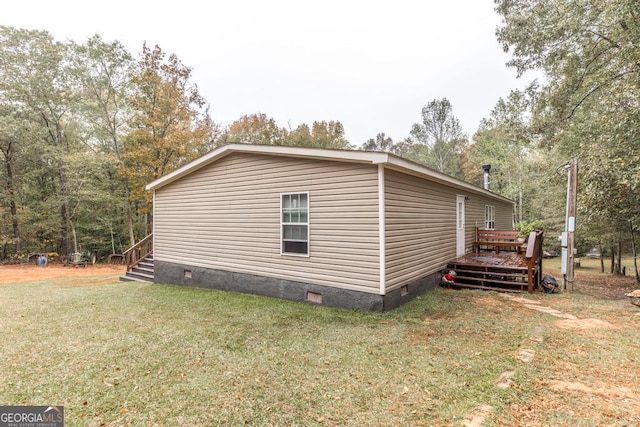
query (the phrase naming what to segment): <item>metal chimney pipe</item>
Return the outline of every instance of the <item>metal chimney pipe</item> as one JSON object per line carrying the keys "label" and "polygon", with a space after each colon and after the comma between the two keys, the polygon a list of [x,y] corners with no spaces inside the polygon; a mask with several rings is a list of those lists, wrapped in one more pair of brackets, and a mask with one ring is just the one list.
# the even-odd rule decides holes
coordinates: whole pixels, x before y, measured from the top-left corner
{"label": "metal chimney pipe", "polygon": [[490,174],[491,166],[492,165],[488,164],[487,165],[483,165],[482,167],[484,171],[484,189],[490,191]]}

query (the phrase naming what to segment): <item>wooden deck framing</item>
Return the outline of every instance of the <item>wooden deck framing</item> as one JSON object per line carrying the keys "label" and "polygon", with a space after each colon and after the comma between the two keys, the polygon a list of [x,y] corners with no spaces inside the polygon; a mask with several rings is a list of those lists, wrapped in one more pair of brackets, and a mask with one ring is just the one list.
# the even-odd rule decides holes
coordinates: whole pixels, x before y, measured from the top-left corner
{"label": "wooden deck framing", "polygon": [[470,253],[455,259],[447,265],[447,269],[456,271],[454,283],[450,286],[457,287],[491,290],[506,292],[533,292],[541,289],[542,255],[543,231],[535,231],[530,234],[528,241],[526,254],[519,251],[511,251],[499,250]]}

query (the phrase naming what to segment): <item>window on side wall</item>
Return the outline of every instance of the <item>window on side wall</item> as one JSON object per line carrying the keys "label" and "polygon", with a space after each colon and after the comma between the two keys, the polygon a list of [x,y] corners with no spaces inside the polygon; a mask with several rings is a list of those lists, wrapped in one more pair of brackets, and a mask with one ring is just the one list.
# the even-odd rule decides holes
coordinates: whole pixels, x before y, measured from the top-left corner
{"label": "window on side wall", "polygon": [[495,229],[495,206],[489,205],[485,205],[485,229],[491,229],[489,230]]}
{"label": "window on side wall", "polygon": [[309,256],[309,193],[287,193],[281,195],[281,254],[305,255]]}

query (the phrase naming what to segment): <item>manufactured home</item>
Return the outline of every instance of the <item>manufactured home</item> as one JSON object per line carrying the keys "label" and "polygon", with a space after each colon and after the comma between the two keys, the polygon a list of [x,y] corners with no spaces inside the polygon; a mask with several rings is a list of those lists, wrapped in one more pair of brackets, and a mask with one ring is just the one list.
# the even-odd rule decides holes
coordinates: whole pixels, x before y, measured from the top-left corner
{"label": "manufactured home", "polygon": [[512,228],[513,202],[491,192],[388,153],[234,144],[221,147],[147,185],[153,192],[154,221],[151,242],[153,254],[153,279],[155,283],[193,286],[263,295],[316,304],[379,311],[389,310],[436,286],[448,262],[472,250],[476,228]]}

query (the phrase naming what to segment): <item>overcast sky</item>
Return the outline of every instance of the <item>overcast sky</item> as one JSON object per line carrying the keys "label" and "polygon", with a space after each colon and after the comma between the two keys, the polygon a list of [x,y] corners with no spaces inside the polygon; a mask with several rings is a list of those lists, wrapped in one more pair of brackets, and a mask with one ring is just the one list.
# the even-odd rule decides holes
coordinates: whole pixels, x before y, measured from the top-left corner
{"label": "overcast sky", "polygon": [[56,39],[82,42],[97,32],[105,41],[120,40],[132,54],[139,54],[144,40],[151,46],[158,44],[166,53],[175,53],[185,65],[192,68],[194,81],[210,105],[213,120],[226,126],[243,115],[260,112],[274,118],[279,125],[293,127],[318,120],[339,120],[344,125],[347,139],[358,146],[381,131],[398,142],[408,136],[412,124],[420,121],[420,109],[431,100],[447,97],[466,132],[472,136],[481,119],[487,117],[499,97],[506,97],[512,89],[523,88],[531,79],[516,79],[515,71],[504,66],[508,59],[495,39],[495,30],[501,18],[493,11],[493,0],[454,0],[440,1],[418,0],[326,0],[320,1],[288,0],[240,0],[180,1],[114,0],[102,2],[67,0],[12,0],[3,2],[0,13],[0,25],[49,31]]}

